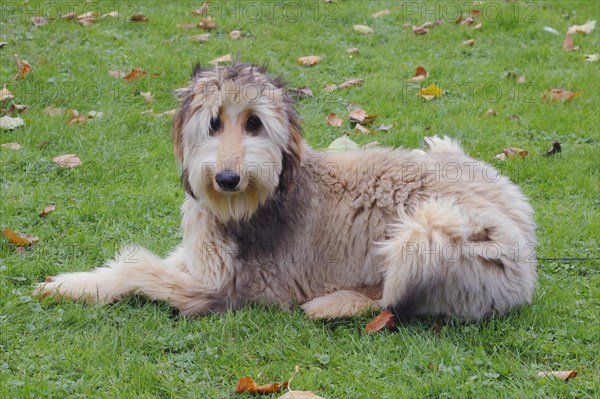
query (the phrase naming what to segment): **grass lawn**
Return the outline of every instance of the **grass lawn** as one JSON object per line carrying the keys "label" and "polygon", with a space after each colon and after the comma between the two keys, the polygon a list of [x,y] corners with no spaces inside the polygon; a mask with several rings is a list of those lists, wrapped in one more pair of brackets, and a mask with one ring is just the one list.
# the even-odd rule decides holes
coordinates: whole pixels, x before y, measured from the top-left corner
{"label": "grass lawn", "polygon": [[[213,3],[208,11],[217,24],[206,44],[190,41],[189,36],[205,33],[199,28],[183,30],[176,24],[197,22],[202,18],[192,14],[202,1],[39,2],[14,0],[0,4],[0,41],[8,42],[0,51],[0,80],[15,97],[0,104],[4,110],[13,102],[30,106],[21,116],[26,124],[14,130],[0,130],[0,144],[19,142],[21,150],[0,148],[0,227],[39,236],[39,241],[21,254],[3,238],[0,247],[0,398],[50,397],[153,398],[233,398],[236,380],[249,374],[262,384],[287,379],[297,364],[303,369],[293,382],[293,389],[311,390],[325,398],[600,398],[600,134],[599,62],[586,62],[584,54],[600,53],[599,30],[573,37],[580,51],[566,52],[561,46],[568,26],[600,19],[600,3],[591,1],[481,2],[474,26],[462,26],[453,22],[461,14],[468,15],[470,2],[313,1],[301,2],[266,1]],[[363,328],[372,316],[331,323],[306,320],[302,314],[258,307],[194,320],[176,315],[165,305],[135,297],[106,308],[31,299],[33,284],[62,271],[90,270],[112,256],[123,243],[136,242],[163,256],[181,241],[179,207],[184,197],[170,143],[170,117],[139,113],[151,109],[157,114],[178,106],[172,91],[186,84],[194,62],[206,63],[227,53],[238,54],[244,62],[265,63],[293,87],[310,86],[315,96],[297,101],[308,143],[322,149],[344,132],[361,145],[375,140],[383,145],[419,147],[428,135],[449,135],[461,140],[468,154],[491,162],[521,186],[535,207],[539,238],[539,284],[532,304],[503,317],[468,325],[444,324],[439,332],[429,331],[434,319],[400,325],[398,331],[367,335]],[[348,121],[347,102],[378,116],[374,126],[394,124],[391,130],[370,135],[357,134]],[[417,87],[408,81],[420,65],[430,73],[419,85],[435,83],[447,91],[445,97],[428,102],[416,95]],[[43,110],[49,106],[104,113],[101,117],[68,126],[67,115],[50,117]],[[90,27],[58,17],[69,12],[107,12],[119,10],[119,17],[100,18]],[[541,101],[542,92],[557,85],[581,94],[569,103]],[[60,154],[77,154],[84,163],[72,170],[56,166],[51,160]],[[538,371],[577,370],[577,377],[567,382],[535,376]],[[494,156],[509,146],[529,150],[525,158],[499,162]],[[142,67],[149,76],[127,82],[109,75],[110,70],[128,71]],[[364,79],[364,86],[327,92],[322,87],[354,78]],[[34,68],[24,79],[16,81],[15,52]],[[416,36],[405,23],[416,25],[439,19],[446,22]],[[323,62],[312,67],[297,65],[297,57],[318,54]],[[331,111],[347,120],[342,128],[329,127],[324,120]],[[549,157],[541,156],[555,139],[562,143],[562,153]],[[375,30],[367,36],[353,31],[353,24],[366,24]],[[34,27],[30,21],[33,16],[51,17],[47,25]],[[42,219],[38,212],[53,202],[57,209]],[[149,22],[129,22],[133,13],[145,13]],[[151,91],[156,100],[147,104],[138,93]],[[229,39],[228,33],[237,28],[243,33],[240,40]],[[376,20],[370,15],[385,8],[392,12]],[[459,43],[472,38],[476,45],[461,47]],[[346,54],[349,47],[359,47],[359,54]],[[485,116],[490,107],[498,114]],[[543,30],[552,26],[559,34]]]}

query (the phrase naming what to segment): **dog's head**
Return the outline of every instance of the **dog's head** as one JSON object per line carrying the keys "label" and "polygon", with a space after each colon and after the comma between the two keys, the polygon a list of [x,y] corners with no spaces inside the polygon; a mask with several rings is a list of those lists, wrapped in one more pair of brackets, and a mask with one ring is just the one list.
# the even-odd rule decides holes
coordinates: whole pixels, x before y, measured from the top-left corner
{"label": "dog's head", "polygon": [[246,64],[236,64],[232,66],[204,69],[198,66],[194,69],[191,84],[186,88],[177,90],[182,99],[180,108],[174,120],[173,131],[174,154],[182,170],[182,182],[188,194],[205,205],[222,221],[247,219],[275,193],[284,192],[290,188],[301,161],[302,137],[298,116],[282,82],[266,75],[265,68]]}

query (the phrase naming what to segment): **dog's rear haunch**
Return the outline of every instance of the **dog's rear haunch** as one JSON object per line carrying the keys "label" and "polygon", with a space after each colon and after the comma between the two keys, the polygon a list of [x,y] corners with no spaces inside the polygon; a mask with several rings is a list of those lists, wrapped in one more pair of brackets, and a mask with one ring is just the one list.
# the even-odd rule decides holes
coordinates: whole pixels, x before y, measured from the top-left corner
{"label": "dog's rear haunch", "polygon": [[266,75],[264,68],[239,63],[230,67],[211,69],[195,68],[190,86],[177,92],[182,96],[181,107],[174,121],[173,138],[175,156],[181,168],[186,197],[182,209],[183,243],[164,260],[141,248],[125,250],[115,259],[92,271],[59,274],[36,286],[34,295],[96,303],[111,303],[137,292],[153,300],[164,300],[187,315],[201,315],[254,303],[277,304],[287,309],[299,304],[310,317],[325,318],[351,317],[369,308],[390,308],[401,316],[434,315],[473,321],[530,302],[536,281],[535,230],[532,207],[517,187],[488,164],[468,157],[457,142],[445,137],[425,139],[429,150],[375,149],[328,153],[314,151],[303,141],[299,119],[292,101],[281,82]]}

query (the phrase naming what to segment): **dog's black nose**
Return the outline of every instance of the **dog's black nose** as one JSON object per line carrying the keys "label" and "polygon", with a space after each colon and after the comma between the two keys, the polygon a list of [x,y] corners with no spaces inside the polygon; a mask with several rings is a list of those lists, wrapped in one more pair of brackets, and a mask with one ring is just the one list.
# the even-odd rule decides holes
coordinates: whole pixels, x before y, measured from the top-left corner
{"label": "dog's black nose", "polygon": [[234,171],[226,170],[216,174],[215,179],[217,183],[220,188],[227,191],[231,191],[235,190],[240,180],[240,175]]}

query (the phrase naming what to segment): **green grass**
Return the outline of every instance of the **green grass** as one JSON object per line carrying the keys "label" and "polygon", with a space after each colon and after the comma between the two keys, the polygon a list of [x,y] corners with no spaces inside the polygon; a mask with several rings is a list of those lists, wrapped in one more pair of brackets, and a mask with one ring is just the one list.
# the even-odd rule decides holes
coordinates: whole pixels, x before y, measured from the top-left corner
{"label": "green grass", "polygon": [[[41,28],[32,27],[29,17],[95,10],[108,13],[118,6],[110,2],[2,2],[0,41],[10,42],[0,50],[0,78],[15,95],[15,102],[31,106],[22,116],[26,125],[14,131],[0,131],[0,143],[18,142],[24,147],[18,151],[0,148],[0,226],[39,236],[40,242],[21,255],[4,240],[0,246],[0,397],[231,398],[238,378],[249,374],[263,384],[288,378],[297,363],[303,368],[292,388],[311,390],[327,398],[597,398],[600,394],[600,292],[600,160],[599,63],[585,62],[583,54],[599,53],[599,30],[574,38],[581,52],[562,51],[562,35],[569,26],[600,18],[600,6],[594,2],[485,2],[477,7],[486,12],[481,31],[456,25],[449,18],[468,3],[338,1],[330,5],[319,1],[302,4],[302,13],[296,18],[297,4],[290,2],[251,3],[229,2],[226,15],[221,2],[211,6],[218,26],[207,44],[192,43],[187,37],[203,32],[177,29],[175,24],[200,20],[190,13],[202,2],[118,2],[121,18],[100,20],[90,28],[56,18]],[[54,273],[97,267],[125,242],[136,242],[162,255],[180,242],[179,209],[183,196],[170,145],[170,118],[139,114],[145,110],[166,111],[178,105],[171,91],[186,84],[193,62],[207,62],[226,53],[239,54],[245,62],[267,63],[273,73],[282,75],[294,87],[309,85],[317,95],[298,102],[308,143],[322,149],[345,131],[360,144],[375,140],[385,145],[420,147],[425,136],[447,134],[461,140],[469,154],[489,161],[505,147],[523,147],[531,153],[526,159],[494,164],[521,186],[533,203],[539,228],[539,283],[533,304],[503,317],[468,325],[443,325],[440,333],[428,331],[433,319],[401,325],[398,332],[367,336],[362,330],[369,317],[333,323],[307,321],[300,312],[287,313],[276,309],[253,308],[218,316],[190,319],[173,314],[166,305],[133,298],[107,309],[68,303],[37,302],[29,297],[33,284]],[[329,111],[347,118],[347,101],[379,116],[376,125],[395,123],[393,130],[371,136],[356,135],[348,125],[336,129],[324,124]],[[422,84],[436,83],[450,92],[442,99],[425,103],[406,82],[420,64],[431,74]],[[51,104],[84,112],[103,111],[104,117],[69,127],[65,116],[51,118],[42,111]],[[555,85],[583,93],[569,104],[541,102],[543,91]],[[110,77],[108,70],[139,68],[161,76],[127,82]],[[401,25],[440,18],[449,20],[421,37]],[[51,158],[64,153],[77,153],[84,163],[72,171],[54,166]],[[574,370],[580,374],[568,383],[535,376],[538,370]],[[364,87],[325,93],[320,88],[352,78],[364,78]],[[15,82],[14,52],[34,66],[25,80]],[[322,63],[310,68],[295,64],[298,56],[321,55]],[[563,152],[553,157],[541,157],[554,139],[563,142]],[[352,24],[369,24],[376,32],[366,37],[353,32]],[[150,17],[146,24],[127,21],[133,9]],[[252,36],[236,41],[229,40],[226,33],[237,28]],[[508,70],[527,77],[524,86],[502,76]],[[56,211],[41,219],[37,215],[48,203],[56,203]],[[374,21],[369,15],[389,6],[392,14]],[[138,91],[152,91],[157,101],[146,105]],[[474,47],[462,48],[457,44],[472,37],[478,41]],[[596,258],[588,261],[545,260],[564,257]],[[359,46],[360,54],[349,57],[344,49]],[[544,25],[556,28],[561,36],[543,31]],[[484,117],[486,109],[495,108],[497,117]]]}

